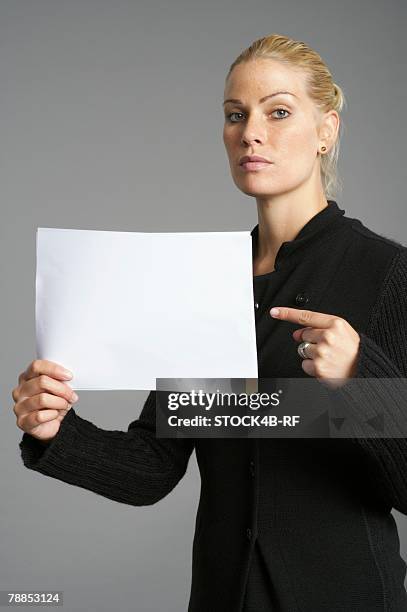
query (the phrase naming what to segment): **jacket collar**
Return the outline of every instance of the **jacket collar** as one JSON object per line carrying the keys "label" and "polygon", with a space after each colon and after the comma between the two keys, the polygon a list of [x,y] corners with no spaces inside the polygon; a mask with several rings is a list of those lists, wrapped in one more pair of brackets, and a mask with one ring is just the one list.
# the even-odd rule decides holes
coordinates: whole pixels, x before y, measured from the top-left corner
{"label": "jacket collar", "polygon": [[[302,228],[293,240],[283,242],[278,250],[275,262],[275,270],[286,267],[286,265],[294,265],[305,255],[305,250],[326,234],[328,227],[331,230],[337,221],[345,214],[345,210],[339,208],[337,202],[333,200],[327,200],[328,205],[311,218]],[[251,230],[252,242],[252,255],[254,260],[258,242],[258,224]]]}

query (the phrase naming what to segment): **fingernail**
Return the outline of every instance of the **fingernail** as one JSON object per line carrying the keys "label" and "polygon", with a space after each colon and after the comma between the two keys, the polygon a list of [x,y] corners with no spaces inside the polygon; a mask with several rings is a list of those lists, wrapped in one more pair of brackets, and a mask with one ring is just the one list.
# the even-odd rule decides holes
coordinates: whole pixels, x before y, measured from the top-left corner
{"label": "fingernail", "polygon": [[270,314],[272,316],[278,316],[280,314],[280,310],[277,308],[273,307],[272,309],[271,307]]}
{"label": "fingernail", "polygon": [[70,370],[62,369],[61,372],[61,374],[64,378],[71,379],[73,376],[72,372],[68,371]]}
{"label": "fingernail", "polygon": [[80,398],[78,396],[74,391],[71,396],[71,400],[75,402]]}

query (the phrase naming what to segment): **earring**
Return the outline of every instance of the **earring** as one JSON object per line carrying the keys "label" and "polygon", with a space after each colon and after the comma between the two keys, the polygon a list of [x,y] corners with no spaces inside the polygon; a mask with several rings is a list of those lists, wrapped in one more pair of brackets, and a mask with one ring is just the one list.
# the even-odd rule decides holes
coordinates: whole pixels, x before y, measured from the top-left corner
{"label": "earring", "polygon": [[324,152],[328,149],[327,148],[326,146],[322,146],[321,149],[322,152]]}

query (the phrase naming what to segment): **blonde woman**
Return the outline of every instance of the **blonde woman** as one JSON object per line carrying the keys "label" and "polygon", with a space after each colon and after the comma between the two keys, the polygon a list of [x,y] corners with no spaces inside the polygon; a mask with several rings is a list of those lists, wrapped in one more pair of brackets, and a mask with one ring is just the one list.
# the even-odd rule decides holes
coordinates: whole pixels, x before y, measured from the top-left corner
{"label": "blonde woman", "polygon": [[[407,610],[407,598],[404,584],[406,565],[399,551],[399,539],[391,508],[407,515],[407,446],[405,438],[283,439],[158,439],[155,435],[155,392],[150,392],[140,416],[123,431],[106,431],[79,416],[72,406],[71,389],[59,365],[35,359],[20,376],[13,394],[17,424],[24,432],[20,446],[26,467],[123,503],[138,506],[154,504],[167,495],[184,475],[193,449],[196,453],[202,484],[193,547],[193,568],[189,612],[399,612]],[[334,198],[337,182],[336,170],[344,95],[318,53],[303,42],[275,34],[257,40],[233,62],[226,78],[224,96],[224,140],[233,180],[240,191],[256,199],[258,223],[253,229],[253,271],[259,378],[291,377],[343,380],[342,393],[354,378],[407,378],[407,247],[367,229],[362,222],[346,215]],[[359,415],[367,414],[367,401],[362,395],[354,398]]]}

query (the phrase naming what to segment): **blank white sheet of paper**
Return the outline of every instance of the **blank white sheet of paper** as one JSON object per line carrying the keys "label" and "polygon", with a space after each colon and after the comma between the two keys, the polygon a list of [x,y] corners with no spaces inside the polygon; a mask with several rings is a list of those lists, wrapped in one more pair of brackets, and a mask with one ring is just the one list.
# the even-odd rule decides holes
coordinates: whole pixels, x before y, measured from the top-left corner
{"label": "blank white sheet of paper", "polygon": [[41,227],[37,229],[36,292],[35,318],[37,358],[57,362],[74,373],[68,385],[77,390],[156,390],[156,378],[258,378],[252,272],[252,240],[249,231],[156,233],[89,230]]}

